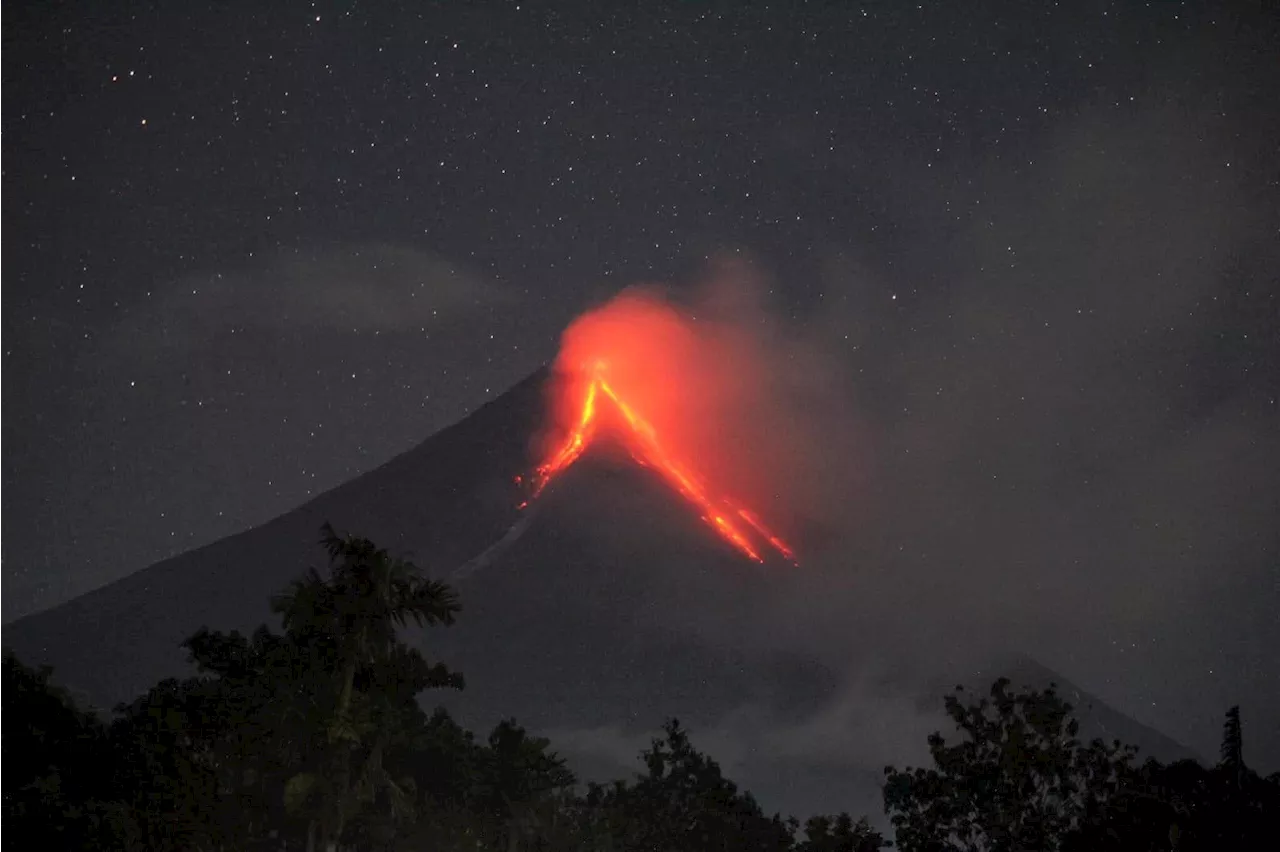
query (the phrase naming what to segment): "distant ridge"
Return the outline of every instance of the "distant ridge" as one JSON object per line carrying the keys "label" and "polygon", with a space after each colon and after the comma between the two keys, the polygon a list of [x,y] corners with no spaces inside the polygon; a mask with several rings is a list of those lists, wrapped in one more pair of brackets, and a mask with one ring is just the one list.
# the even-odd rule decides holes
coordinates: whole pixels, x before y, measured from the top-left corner
{"label": "distant ridge", "polygon": [[1202,761],[1202,757],[1180,743],[1118,711],[1056,672],[1028,657],[1018,657],[1003,666],[991,669],[992,679],[1001,676],[1009,678],[1013,687],[1030,687],[1042,689],[1053,683],[1058,694],[1073,706],[1075,715],[1081,722],[1081,738],[1086,741],[1098,738],[1109,744],[1115,740],[1140,747],[1139,762],[1151,756],[1164,763],[1190,758]]}

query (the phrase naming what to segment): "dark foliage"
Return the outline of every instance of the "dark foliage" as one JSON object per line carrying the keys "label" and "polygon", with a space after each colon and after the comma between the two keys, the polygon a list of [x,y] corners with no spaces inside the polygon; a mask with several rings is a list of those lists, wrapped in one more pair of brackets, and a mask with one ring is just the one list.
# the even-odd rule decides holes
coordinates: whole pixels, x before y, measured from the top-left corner
{"label": "dark foliage", "polygon": [[693,748],[687,733],[674,718],[664,728],[664,737],[653,741],[651,748],[642,753],[645,770],[634,782],[617,782],[608,786],[592,785],[587,796],[588,833],[595,841],[591,848],[697,850],[784,850],[792,848],[792,829],[778,816],[767,817],[749,793],[741,792],[731,780],[725,778],[717,762]]}
{"label": "dark foliage", "polygon": [[[481,742],[442,710],[426,713],[419,701],[433,689],[462,687],[462,678],[403,642],[398,632],[408,624],[448,626],[460,611],[454,591],[363,539],[342,537],[326,525],[321,541],[332,560],[327,574],[313,569],[271,603],[283,622],[283,634],[261,627],[250,636],[201,630],[184,643],[196,672],[188,678],[165,680],[103,722],[52,684],[48,670],[32,670],[6,654],[3,675],[4,827],[29,845],[56,849],[241,850],[663,850],[667,852],[871,852],[891,845],[867,820],[844,814],[812,816],[805,824],[766,813],[672,719],[640,757],[642,769],[634,778],[580,788],[548,741],[505,719]],[[1245,765],[1239,708],[1228,711],[1220,765],[1209,769],[1193,762],[1135,764],[1135,750],[1118,744],[1080,743],[1070,707],[1051,690],[1016,692],[1002,679],[981,699],[959,691],[945,705],[961,737],[951,744],[938,733],[929,738],[933,768],[886,769],[885,806],[905,852],[956,850],[1261,850],[1280,813],[1280,775],[1263,779]]]}
{"label": "dark foliage", "polygon": [[3,824],[10,837],[24,837],[26,842],[40,848],[89,848],[115,838],[138,839],[131,814],[122,802],[113,800],[111,745],[106,728],[95,716],[77,709],[69,696],[51,684],[49,669],[34,670],[21,664],[11,653],[3,657],[3,682],[0,689],[3,699]]}
{"label": "dark foliage", "polygon": [[1280,813],[1280,786],[1244,769],[1239,759],[1241,734],[1237,708],[1229,712],[1221,766],[1210,770],[1190,760],[1165,766],[1153,760],[1135,767],[1136,750],[1117,743],[1080,743],[1070,706],[1051,690],[1010,693],[1008,680],[997,680],[986,697],[974,699],[960,689],[946,700],[946,709],[961,737],[952,745],[937,732],[929,738],[933,768],[886,769],[885,806],[894,826],[897,844],[904,852],[1062,850],[1066,852],[1141,850],[1271,849],[1274,845],[1274,824]]}

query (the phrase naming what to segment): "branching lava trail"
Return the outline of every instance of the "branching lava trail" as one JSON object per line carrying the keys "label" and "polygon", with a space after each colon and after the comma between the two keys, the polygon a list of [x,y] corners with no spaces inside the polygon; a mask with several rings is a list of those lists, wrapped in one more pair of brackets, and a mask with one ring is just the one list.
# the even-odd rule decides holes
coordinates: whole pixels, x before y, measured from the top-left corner
{"label": "branching lava trail", "polygon": [[695,472],[667,451],[652,425],[614,389],[606,377],[606,364],[598,361],[585,372],[584,379],[570,393],[581,392],[581,402],[574,405],[578,415],[566,438],[536,469],[531,481],[532,499],[536,499],[554,478],[572,465],[590,445],[598,424],[598,405],[602,397],[613,404],[626,428],[620,437],[638,462],[654,469],[678,492],[698,510],[702,519],[722,538],[745,556],[757,562],[764,561],[752,537],[752,533],[790,562],[798,564],[794,551],[753,513],[724,498],[713,495]]}

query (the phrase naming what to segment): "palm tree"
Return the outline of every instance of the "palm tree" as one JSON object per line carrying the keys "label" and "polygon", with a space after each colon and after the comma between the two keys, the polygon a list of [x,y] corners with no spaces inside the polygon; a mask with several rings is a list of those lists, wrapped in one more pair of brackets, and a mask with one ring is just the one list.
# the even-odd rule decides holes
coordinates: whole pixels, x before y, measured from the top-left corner
{"label": "palm tree", "polygon": [[328,522],[322,528],[321,542],[331,558],[328,579],[313,569],[272,600],[272,610],[282,616],[285,632],[300,643],[311,645],[333,655],[332,668],[337,681],[337,697],[327,732],[330,755],[322,772],[302,772],[292,778],[286,788],[286,798],[295,809],[309,802],[317,806],[308,827],[308,849],[335,850],[348,820],[360,802],[371,800],[380,789],[388,793],[393,808],[406,806],[410,796],[384,772],[382,758],[388,732],[371,721],[380,699],[382,707],[432,686],[461,686],[461,680],[441,666],[429,666],[419,652],[400,643],[396,632],[412,621],[419,626],[452,624],[460,609],[455,592],[446,584],[424,578],[413,563],[393,556],[367,539],[340,536]]}

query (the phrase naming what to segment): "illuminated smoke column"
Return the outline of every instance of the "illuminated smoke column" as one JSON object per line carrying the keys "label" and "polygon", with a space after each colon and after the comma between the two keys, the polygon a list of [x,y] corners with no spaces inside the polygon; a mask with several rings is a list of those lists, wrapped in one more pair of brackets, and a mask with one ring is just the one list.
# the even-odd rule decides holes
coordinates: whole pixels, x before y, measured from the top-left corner
{"label": "illuminated smoke column", "polygon": [[704,523],[747,558],[763,563],[762,552],[768,547],[790,562],[797,562],[794,550],[754,512],[707,480],[706,471],[695,463],[699,456],[733,446],[733,435],[723,435],[724,423],[706,421],[703,415],[731,392],[736,371],[748,364],[706,363],[732,359],[724,350],[711,357],[697,325],[657,298],[630,291],[578,319],[565,333],[557,363],[552,404],[553,436],[529,483],[532,500],[584,453],[602,429],[626,448],[637,462],[654,470],[698,512]]}

